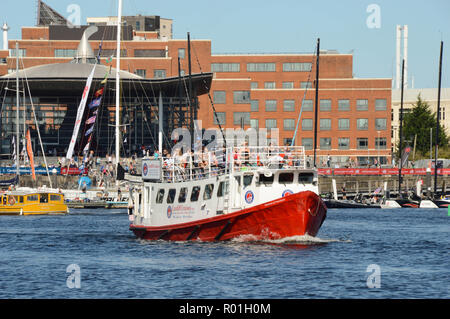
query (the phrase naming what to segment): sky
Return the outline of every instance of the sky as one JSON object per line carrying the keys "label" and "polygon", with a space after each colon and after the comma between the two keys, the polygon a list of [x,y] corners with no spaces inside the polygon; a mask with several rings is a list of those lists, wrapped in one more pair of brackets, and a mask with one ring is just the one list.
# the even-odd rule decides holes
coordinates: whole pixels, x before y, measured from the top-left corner
{"label": "sky", "polygon": [[[142,0],[123,0],[123,15],[158,15],[164,18],[173,19],[174,39],[186,39],[188,31],[193,39],[210,39],[212,43],[212,53],[309,53],[315,50],[317,38],[320,38],[321,49],[336,50],[340,53],[353,53],[353,73],[356,78],[395,78],[395,65],[396,25],[408,25],[409,32],[408,43],[408,79],[409,87],[414,83],[414,88],[436,88],[438,84],[440,41],[444,42],[442,86],[450,89],[450,0],[367,0],[322,0],[318,1],[286,0],[271,1],[265,0],[166,0],[162,1]],[[0,0],[2,4],[0,15],[0,23],[7,22],[10,27],[9,39],[21,39],[21,26],[35,26],[36,20],[37,0]],[[86,17],[113,16],[117,15],[117,0],[42,0],[68,19],[75,13],[71,9],[74,5],[80,8],[81,24],[86,24]]]}

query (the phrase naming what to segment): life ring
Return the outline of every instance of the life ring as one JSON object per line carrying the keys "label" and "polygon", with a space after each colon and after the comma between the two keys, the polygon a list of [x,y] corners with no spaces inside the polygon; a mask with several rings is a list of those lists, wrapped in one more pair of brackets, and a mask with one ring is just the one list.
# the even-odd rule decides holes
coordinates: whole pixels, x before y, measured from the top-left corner
{"label": "life ring", "polygon": [[14,205],[16,202],[15,197],[13,196],[9,196],[8,201],[9,205]]}

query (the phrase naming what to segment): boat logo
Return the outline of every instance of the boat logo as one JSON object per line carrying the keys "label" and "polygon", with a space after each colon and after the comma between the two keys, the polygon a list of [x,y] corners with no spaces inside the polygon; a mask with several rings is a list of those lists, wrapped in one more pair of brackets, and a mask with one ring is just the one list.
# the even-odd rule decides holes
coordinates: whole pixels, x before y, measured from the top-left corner
{"label": "boat logo", "polygon": [[167,217],[170,218],[171,218],[172,214],[172,207],[169,205],[167,209]]}
{"label": "boat logo", "polygon": [[148,167],[147,163],[144,163],[143,168],[143,175],[146,176],[148,172]]}
{"label": "boat logo", "polygon": [[293,194],[293,191],[288,189],[284,191],[283,190],[282,197],[288,196]]}
{"label": "boat logo", "polygon": [[251,204],[252,203],[254,199],[254,195],[252,191],[250,190],[246,192],[245,195],[245,200],[247,204]]}

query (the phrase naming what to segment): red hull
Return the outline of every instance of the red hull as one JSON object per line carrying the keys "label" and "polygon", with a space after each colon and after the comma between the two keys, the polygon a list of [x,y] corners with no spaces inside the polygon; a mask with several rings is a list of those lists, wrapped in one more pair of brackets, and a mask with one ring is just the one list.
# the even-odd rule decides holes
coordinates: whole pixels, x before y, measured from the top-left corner
{"label": "red hull", "polygon": [[307,191],[294,194],[263,204],[232,213],[186,223],[156,227],[130,225],[130,229],[140,238],[150,240],[156,240],[160,239],[180,241],[193,240],[209,241],[220,240],[228,240],[246,235],[255,240],[266,239],[276,239],[307,234],[313,236],[317,234],[326,216],[327,207],[315,193]]}

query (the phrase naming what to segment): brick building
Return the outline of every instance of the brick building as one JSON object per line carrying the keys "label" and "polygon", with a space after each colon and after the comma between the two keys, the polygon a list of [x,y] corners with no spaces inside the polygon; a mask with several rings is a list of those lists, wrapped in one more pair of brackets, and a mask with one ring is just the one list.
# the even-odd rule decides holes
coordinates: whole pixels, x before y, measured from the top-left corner
{"label": "brick building", "polygon": [[[292,142],[300,110],[302,114],[295,141],[295,145],[304,145],[308,154],[312,154],[314,120],[314,102],[315,56],[311,54],[211,54],[211,40],[191,40],[191,73],[215,72],[210,89],[210,95],[216,109],[219,122],[223,128],[279,128],[279,142],[285,144]],[[321,51],[320,60],[319,104],[317,153],[322,162],[330,155],[334,164],[345,165],[351,160],[363,164],[376,162],[391,163],[391,79],[362,79],[353,77],[353,56],[349,54],[340,54],[334,51]],[[188,74],[189,70],[187,41],[183,39],[172,39],[160,36],[158,31],[145,31],[127,30],[125,25],[122,47],[121,69],[138,75],[144,78],[162,78]],[[61,26],[22,27],[22,39],[9,41],[9,51],[0,51],[0,76],[14,71],[16,54],[14,48],[17,41],[25,68],[38,65],[56,63],[66,63],[73,59],[80,40],[66,39],[60,35],[78,31],[56,32]],[[109,29],[89,40],[95,52],[102,46],[101,62],[105,63],[109,56],[115,55],[115,31]],[[199,97],[198,117],[204,128],[217,127],[209,97],[204,95]],[[178,65],[180,59],[180,71]]]}

